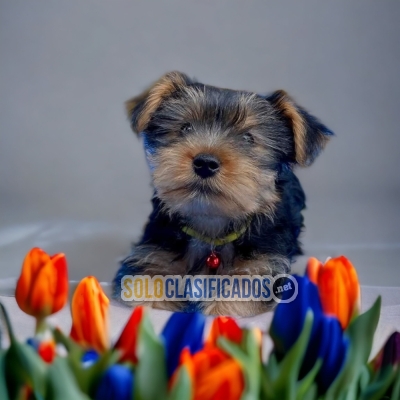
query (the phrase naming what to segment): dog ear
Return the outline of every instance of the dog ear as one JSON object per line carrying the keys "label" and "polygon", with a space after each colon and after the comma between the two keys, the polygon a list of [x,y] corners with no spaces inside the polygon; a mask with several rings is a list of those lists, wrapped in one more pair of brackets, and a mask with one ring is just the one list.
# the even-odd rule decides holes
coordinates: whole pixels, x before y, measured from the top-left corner
{"label": "dog ear", "polygon": [[303,167],[311,165],[320,152],[325,146],[333,132],[330,130],[317,119],[295,103],[291,97],[284,90],[277,90],[266,98],[278,112],[281,117],[287,122],[293,132],[294,148],[294,161]]}
{"label": "dog ear", "polygon": [[190,83],[190,79],[185,74],[175,71],[166,74],[157,81],[141,94],[125,102],[126,111],[132,127],[133,131],[138,134],[146,129],[151,118],[154,113],[159,107],[164,99],[168,97],[178,90]]}

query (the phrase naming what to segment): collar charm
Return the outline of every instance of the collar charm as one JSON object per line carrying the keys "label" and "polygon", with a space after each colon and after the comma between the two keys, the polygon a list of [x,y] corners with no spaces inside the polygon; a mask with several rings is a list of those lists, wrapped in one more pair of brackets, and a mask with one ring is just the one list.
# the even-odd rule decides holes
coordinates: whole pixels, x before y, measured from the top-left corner
{"label": "collar charm", "polygon": [[220,266],[221,262],[221,260],[218,254],[215,253],[213,250],[206,260],[206,262],[207,266],[211,269],[216,269]]}

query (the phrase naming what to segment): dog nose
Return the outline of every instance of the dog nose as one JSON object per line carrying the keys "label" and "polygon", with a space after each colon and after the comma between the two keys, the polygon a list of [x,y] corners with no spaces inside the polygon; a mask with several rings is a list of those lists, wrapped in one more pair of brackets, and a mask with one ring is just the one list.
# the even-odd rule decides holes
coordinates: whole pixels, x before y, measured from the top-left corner
{"label": "dog nose", "polygon": [[212,176],[216,174],[220,167],[220,163],[218,159],[214,156],[209,154],[199,154],[194,158],[193,163],[194,172],[202,178],[207,178]]}

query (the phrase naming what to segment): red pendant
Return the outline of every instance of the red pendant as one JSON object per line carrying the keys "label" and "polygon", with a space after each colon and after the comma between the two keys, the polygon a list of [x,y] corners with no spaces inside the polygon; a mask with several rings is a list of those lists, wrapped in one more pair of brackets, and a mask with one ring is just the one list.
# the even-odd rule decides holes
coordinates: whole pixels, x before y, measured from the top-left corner
{"label": "red pendant", "polygon": [[219,256],[214,252],[212,252],[208,257],[206,261],[207,266],[212,269],[214,269],[218,268],[221,262],[221,260]]}

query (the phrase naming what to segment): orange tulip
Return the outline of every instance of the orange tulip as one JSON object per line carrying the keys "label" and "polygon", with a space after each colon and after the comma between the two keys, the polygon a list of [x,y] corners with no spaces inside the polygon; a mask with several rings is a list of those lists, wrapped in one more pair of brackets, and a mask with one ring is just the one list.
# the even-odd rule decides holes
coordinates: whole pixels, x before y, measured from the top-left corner
{"label": "orange tulip", "polygon": [[109,344],[108,333],[108,312],[109,300],[105,294],[96,278],[91,275],[81,280],[76,289],[72,298],[71,304],[72,324],[73,322],[70,337],[78,343],[84,346],[95,349],[97,351],[101,352],[107,349]]}
{"label": "orange tulip", "polygon": [[65,255],[61,253],[51,256],[39,248],[33,248],[26,256],[24,260],[20,276],[17,283],[15,294],[16,300],[21,310],[28,314],[40,319],[57,312],[66,304],[68,296],[68,281],[67,264]]}
{"label": "orange tulip", "polygon": [[222,336],[231,341],[240,344],[243,336],[241,328],[239,327],[234,319],[230,317],[221,316],[214,319],[211,328],[209,336],[207,341],[207,345],[216,346],[216,343],[219,336]]}
{"label": "orange tulip", "polygon": [[[191,356],[190,350],[186,348],[182,351],[180,360],[181,364],[186,367],[192,381],[193,395],[193,400],[217,400],[222,399],[239,400],[244,390],[244,379],[241,367],[238,361],[230,357],[219,348],[209,346]],[[172,378],[172,385],[175,377],[175,374]]]}
{"label": "orange tulip", "polygon": [[142,320],[144,313],[144,306],[139,306],[134,309],[129,320],[125,326],[119,338],[114,347],[122,352],[120,362],[130,361],[136,364],[138,360],[137,358],[136,349],[137,339],[139,331],[139,326]]}
{"label": "orange tulip", "polygon": [[318,286],[322,306],[325,314],[336,316],[340,322],[343,329],[347,327],[353,317],[359,313],[360,307],[360,287],[356,271],[354,267],[346,257],[340,255],[340,257],[329,259],[324,265],[315,258],[310,258],[307,265],[306,273],[309,279]]}

